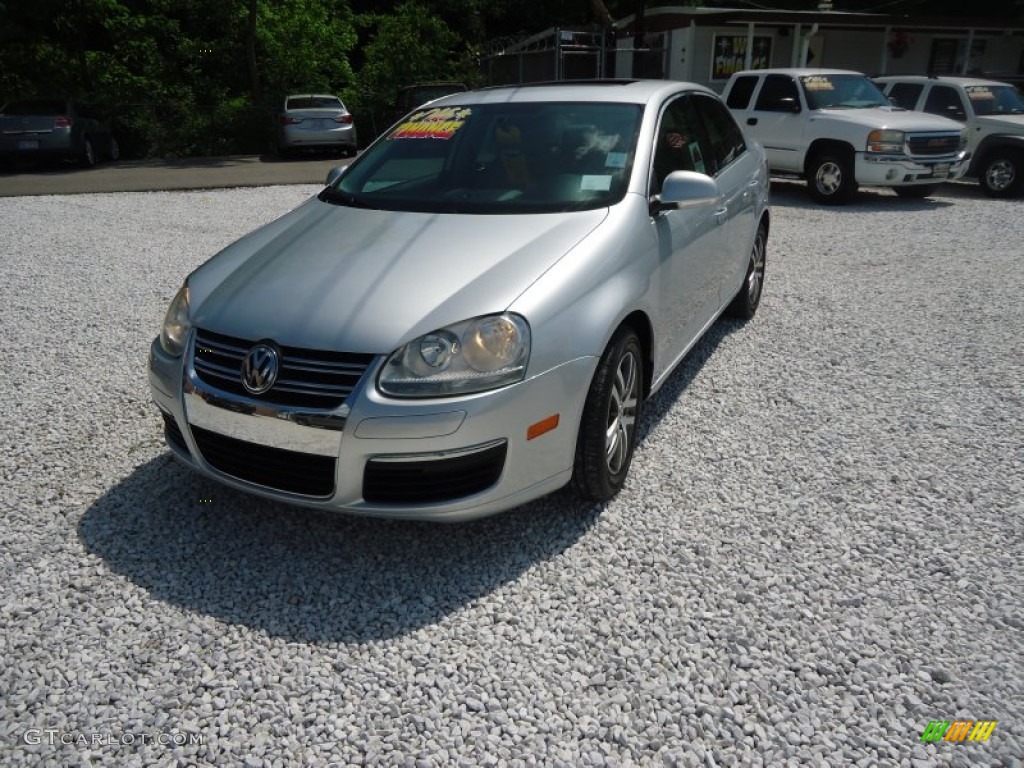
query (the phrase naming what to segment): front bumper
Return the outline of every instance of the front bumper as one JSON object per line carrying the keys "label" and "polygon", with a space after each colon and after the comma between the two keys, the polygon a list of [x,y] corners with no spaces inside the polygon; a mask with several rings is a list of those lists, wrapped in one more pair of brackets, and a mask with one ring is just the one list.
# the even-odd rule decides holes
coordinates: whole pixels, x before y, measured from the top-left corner
{"label": "front bumper", "polygon": [[867,186],[902,186],[926,184],[933,184],[960,179],[966,172],[969,166],[970,152],[962,151],[953,156],[946,155],[925,160],[913,159],[906,155],[884,155],[859,152],[856,157],[855,177],[859,184]]}
{"label": "front bumper", "polygon": [[[150,349],[149,374],[152,396],[168,423],[167,442],[175,456],[198,471],[229,486],[285,502],[381,517],[459,521],[497,513],[548,493],[566,484],[571,476],[579,419],[597,360],[591,356],[573,360],[517,384],[494,391],[452,398],[401,400],[385,398],[372,385],[383,359],[378,357],[340,409],[313,412],[263,404],[218,391],[197,378],[192,363],[192,344],[181,358],[168,357],[155,339]],[[526,428],[555,414],[559,416],[557,428],[529,441]]]}

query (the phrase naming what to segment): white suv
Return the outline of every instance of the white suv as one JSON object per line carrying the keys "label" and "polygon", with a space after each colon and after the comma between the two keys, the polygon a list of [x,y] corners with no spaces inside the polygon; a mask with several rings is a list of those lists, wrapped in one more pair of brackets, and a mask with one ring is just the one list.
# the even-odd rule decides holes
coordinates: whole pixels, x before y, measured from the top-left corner
{"label": "white suv", "polygon": [[976,177],[985,193],[993,197],[1013,197],[1024,191],[1024,100],[1014,86],[1006,83],[969,77],[887,76],[875,80],[892,102],[899,106],[945,116],[967,125],[968,131],[968,148],[972,156],[968,175]]}
{"label": "white suv", "polygon": [[874,83],[861,73],[844,70],[802,68],[740,71],[732,76],[723,92],[726,103],[749,136],[764,145],[773,175],[792,175],[807,179],[811,197],[824,204],[844,204],[860,185],[891,186],[900,196],[922,198],[934,192],[942,181],[960,178],[967,170],[966,130],[956,121],[892,106]]}

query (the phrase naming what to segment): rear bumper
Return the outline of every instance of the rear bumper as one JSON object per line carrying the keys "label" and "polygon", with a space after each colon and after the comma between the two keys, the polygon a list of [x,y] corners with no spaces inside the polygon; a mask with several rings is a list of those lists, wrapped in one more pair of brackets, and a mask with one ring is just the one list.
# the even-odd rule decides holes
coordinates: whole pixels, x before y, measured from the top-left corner
{"label": "rear bumper", "polygon": [[301,129],[297,127],[290,127],[281,128],[278,133],[278,146],[285,149],[324,147],[349,147],[354,149],[357,145],[357,134],[354,125],[346,125],[324,130]]}
{"label": "rear bumper", "polygon": [[8,157],[68,157],[77,156],[81,149],[70,134],[50,133],[41,134],[25,133],[23,134],[0,134],[0,155]]}

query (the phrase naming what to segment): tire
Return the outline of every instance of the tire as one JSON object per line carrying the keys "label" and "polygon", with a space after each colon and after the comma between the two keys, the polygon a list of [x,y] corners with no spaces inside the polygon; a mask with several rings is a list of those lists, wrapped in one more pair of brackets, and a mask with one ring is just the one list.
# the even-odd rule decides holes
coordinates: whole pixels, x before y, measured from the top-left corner
{"label": "tire", "polygon": [[931,184],[927,185],[917,185],[893,187],[894,192],[899,196],[903,198],[914,199],[922,199],[927,197],[936,192],[940,186],[939,184]]}
{"label": "tire", "polygon": [[758,228],[751,251],[750,258],[742,286],[726,310],[726,314],[732,317],[744,320],[752,319],[758,308],[763,290],[766,260],[767,232],[765,225],[761,224]]}
{"label": "tire", "polygon": [[118,141],[113,137],[111,137],[109,142],[107,155],[109,160],[117,162],[120,158],[120,150]]}
{"label": "tire", "polygon": [[991,197],[998,198],[1012,197],[1018,194],[1024,184],[1024,154],[1010,149],[996,149],[986,155],[979,169],[978,176],[979,182],[985,194]]}
{"label": "tire", "polygon": [[638,337],[630,327],[624,326],[616,332],[602,356],[589,389],[579,428],[571,486],[576,494],[587,500],[604,501],[616,495],[624,485],[635,447],[637,422],[642,412],[642,387],[643,355]]}
{"label": "tire", "polygon": [[89,137],[84,137],[82,149],[80,156],[80,161],[83,166],[89,168],[95,166],[96,160],[95,150]]}
{"label": "tire", "polygon": [[828,205],[841,205],[847,203],[857,189],[852,163],[845,157],[836,153],[823,153],[813,157],[807,168],[807,179],[810,196],[817,202]]}

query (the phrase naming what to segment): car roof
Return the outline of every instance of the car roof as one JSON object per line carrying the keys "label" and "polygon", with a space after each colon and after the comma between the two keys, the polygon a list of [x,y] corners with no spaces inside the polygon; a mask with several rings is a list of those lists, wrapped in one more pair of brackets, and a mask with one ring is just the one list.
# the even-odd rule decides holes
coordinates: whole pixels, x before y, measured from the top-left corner
{"label": "car roof", "polygon": [[857,75],[864,76],[864,73],[853,70],[822,68],[776,68],[752,70],[744,70],[735,73],[735,76],[744,75],[777,74],[781,74],[790,75],[795,77],[819,75]]}
{"label": "car roof", "polygon": [[605,79],[547,82],[490,87],[452,94],[431,102],[432,105],[544,102],[597,102],[645,104],[654,99],[685,90],[698,91],[718,96],[713,90],[702,85],[690,82],[665,80],[609,80]]}
{"label": "car roof", "polygon": [[286,100],[294,98],[311,98],[334,99],[341,101],[340,97],[332,94],[302,93],[295,93],[285,96]]}
{"label": "car roof", "polygon": [[878,76],[872,79],[882,82],[906,82],[919,83],[936,82],[954,84],[965,86],[977,85],[994,86],[1007,86],[1011,84],[998,81],[975,77],[959,76],[901,75]]}

